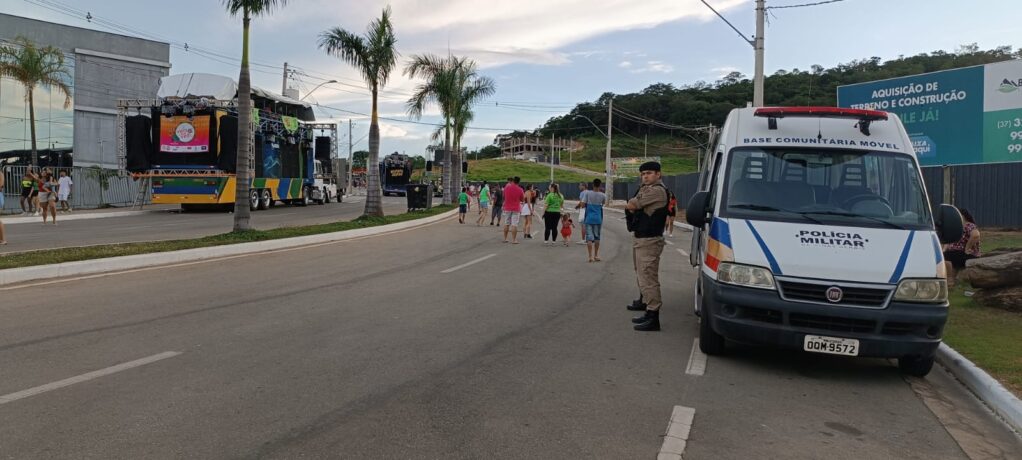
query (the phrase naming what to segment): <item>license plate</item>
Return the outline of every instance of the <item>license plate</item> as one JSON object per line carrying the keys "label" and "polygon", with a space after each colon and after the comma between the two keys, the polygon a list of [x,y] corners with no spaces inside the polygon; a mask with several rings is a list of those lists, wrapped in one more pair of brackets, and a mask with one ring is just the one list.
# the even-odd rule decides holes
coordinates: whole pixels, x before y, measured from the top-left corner
{"label": "license plate", "polygon": [[821,336],[811,335],[806,335],[804,339],[804,350],[810,352],[832,354],[850,356],[858,356],[859,352],[859,341],[855,339],[851,339]]}

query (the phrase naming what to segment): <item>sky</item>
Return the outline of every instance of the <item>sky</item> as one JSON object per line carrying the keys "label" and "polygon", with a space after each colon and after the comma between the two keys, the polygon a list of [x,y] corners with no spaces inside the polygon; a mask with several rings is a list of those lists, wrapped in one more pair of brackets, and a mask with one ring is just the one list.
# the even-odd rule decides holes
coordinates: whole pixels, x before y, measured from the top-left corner
{"label": "sky", "polygon": [[[288,83],[305,95],[319,84],[334,78],[340,82],[321,86],[304,99],[316,104],[319,121],[353,122],[354,150],[367,149],[368,117],[371,106],[369,93],[355,69],[318,48],[318,35],[335,26],[359,33],[390,4],[401,60],[380,99],[382,153],[424,154],[434,124],[442,121],[433,107],[416,123],[408,117],[405,104],[416,83],[400,74],[410,55],[428,53],[467,56],[479,62],[481,73],[496,80],[497,94],[479,106],[463,145],[473,149],[492,144],[495,134],[516,129],[534,130],[550,117],[564,114],[577,103],[596,100],[603,92],[634,93],[656,82],[681,86],[701,81],[712,82],[733,71],[753,75],[753,48],[698,0],[393,0],[389,2],[342,0],[289,0],[284,7],[251,21],[252,84],[278,93],[281,88],[284,61],[301,72]],[[816,64],[826,67],[873,56],[888,59],[937,50],[952,51],[962,44],[977,43],[982,50],[1004,45],[1022,46],[1017,24],[1018,0],[842,0],[824,5],[770,9],[765,34],[765,65],[768,76],[778,70],[807,69]],[[0,0],[0,12],[111,32],[97,21],[87,22],[83,11],[104,22],[125,26],[171,44],[172,73],[203,72],[237,77],[241,50],[241,19],[229,16],[218,0]],[[756,32],[753,0],[706,0],[749,38]],[[767,0],[768,8],[813,3],[820,0]],[[347,144],[347,126],[342,126],[343,144]]]}

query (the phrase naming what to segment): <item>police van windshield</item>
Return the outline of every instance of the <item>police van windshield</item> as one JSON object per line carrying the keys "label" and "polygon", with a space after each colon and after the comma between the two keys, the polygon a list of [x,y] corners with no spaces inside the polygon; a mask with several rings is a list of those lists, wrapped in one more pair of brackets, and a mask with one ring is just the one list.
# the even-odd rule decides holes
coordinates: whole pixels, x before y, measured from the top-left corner
{"label": "police van windshield", "polygon": [[731,151],[726,183],[724,215],[730,217],[764,220],[805,222],[829,225],[911,229],[933,229],[930,212],[921,177],[911,156],[897,153],[850,150],[823,150],[788,148],[744,148]]}

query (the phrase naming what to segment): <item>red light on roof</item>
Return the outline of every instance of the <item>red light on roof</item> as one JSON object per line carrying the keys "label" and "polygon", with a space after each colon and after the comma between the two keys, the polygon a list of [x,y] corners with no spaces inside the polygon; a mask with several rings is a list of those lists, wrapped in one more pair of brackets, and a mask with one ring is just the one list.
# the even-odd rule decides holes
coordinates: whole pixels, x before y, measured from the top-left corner
{"label": "red light on roof", "polygon": [[870,121],[879,120],[887,120],[888,116],[887,112],[873,110],[855,109],[832,107],[767,107],[756,109],[754,115],[761,117],[779,118],[790,117],[817,117],[840,118],[851,118]]}

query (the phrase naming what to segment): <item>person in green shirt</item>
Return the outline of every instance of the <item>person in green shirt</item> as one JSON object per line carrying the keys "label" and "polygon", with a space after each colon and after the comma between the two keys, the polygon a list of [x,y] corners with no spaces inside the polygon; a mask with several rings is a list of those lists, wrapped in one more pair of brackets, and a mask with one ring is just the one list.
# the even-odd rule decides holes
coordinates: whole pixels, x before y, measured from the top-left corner
{"label": "person in green shirt", "polygon": [[477,221],[477,226],[481,226],[489,212],[490,192],[488,183],[484,180],[480,188],[478,202],[479,200],[479,206]]}
{"label": "person in green shirt", "polygon": [[557,238],[557,229],[561,211],[564,201],[563,195],[559,192],[559,188],[557,184],[550,184],[549,191],[545,198],[545,211],[543,215],[545,231],[544,232],[544,245],[555,245]]}
{"label": "person in green shirt", "polygon": [[469,198],[467,192],[467,188],[462,186],[461,192],[458,197],[459,203],[459,223],[462,224],[465,222],[465,218],[467,213],[468,202]]}

